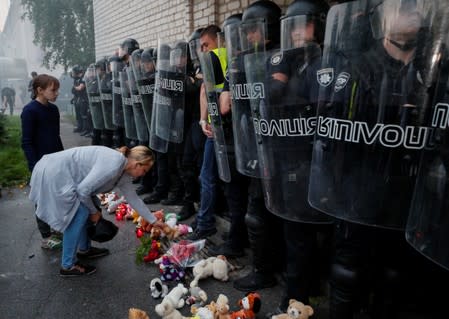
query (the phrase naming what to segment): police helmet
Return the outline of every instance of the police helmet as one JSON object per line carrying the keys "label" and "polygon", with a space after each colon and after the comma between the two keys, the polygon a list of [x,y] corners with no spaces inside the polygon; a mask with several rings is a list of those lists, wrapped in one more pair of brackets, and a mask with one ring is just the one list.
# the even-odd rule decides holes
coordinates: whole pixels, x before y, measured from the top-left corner
{"label": "police helmet", "polygon": [[281,16],[281,8],[275,3],[271,1],[267,0],[260,0],[253,3],[247,7],[244,11],[242,15],[242,23],[249,23],[253,21],[264,21],[266,25],[266,31],[265,38],[275,44],[279,44],[280,28],[280,24],[279,20]]}
{"label": "police helmet", "polygon": [[236,23],[240,23],[242,20],[242,13],[236,13],[238,14],[233,14],[227,17],[224,21],[222,25],[222,31],[228,25],[230,25]]}
{"label": "police helmet", "polygon": [[73,73],[77,74],[82,73],[84,72],[84,68],[81,66],[77,64],[73,66],[72,69],[72,73]]}
{"label": "police helmet", "polygon": [[326,21],[326,17],[329,10],[329,6],[325,0],[296,0],[289,5],[284,16],[281,19],[282,36],[286,38],[290,37],[290,33],[295,24],[304,24],[304,26],[308,23],[313,22],[314,26],[314,39],[317,43],[321,44],[324,40]]}
{"label": "police helmet", "polygon": [[125,54],[131,55],[133,51],[134,51],[140,48],[139,45],[139,44],[135,39],[131,38],[127,38],[122,42],[120,46],[123,51],[127,53]]}
{"label": "police helmet", "polygon": [[95,63],[95,67],[99,69],[104,72],[106,72],[107,71],[109,62],[108,57],[103,57],[103,58],[99,60]]}
{"label": "police helmet", "polygon": [[73,66],[70,74],[72,78],[76,78],[81,77],[84,72],[84,68],[81,66],[77,64]]}
{"label": "police helmet", "polygon": [[204,29],[205,28],[199,28],[192,32],[192,33],[189,38],[189,52],[192,60],[198,61],[198,52],[202,51],[201,50],[199,42],[200,37],[201,33]]}
{"label": "police helmet", "polygon": [[150,47],[143,50],[141,54],[141,61],[144,62],[149,62],[154,61],[154,55],[153,57],[154,52],[154,48],[152,48]]}

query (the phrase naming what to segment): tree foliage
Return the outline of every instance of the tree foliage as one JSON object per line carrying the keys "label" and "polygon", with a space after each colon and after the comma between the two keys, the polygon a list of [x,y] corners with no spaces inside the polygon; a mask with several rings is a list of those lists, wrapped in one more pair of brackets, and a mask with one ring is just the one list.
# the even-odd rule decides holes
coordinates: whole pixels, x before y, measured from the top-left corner
{"label": "tree foliage", "polygon": [[62,65],[66,71],[71,66],[78,64],[85,66],[95,60],[95,48],[93,14],[93,0],[20,0],[25,12],[22,18],[28,18],[33,24],[35,29],[33,42],[44,51],[44,56],[42,64],[49,69],[53,69],[58,65]]}

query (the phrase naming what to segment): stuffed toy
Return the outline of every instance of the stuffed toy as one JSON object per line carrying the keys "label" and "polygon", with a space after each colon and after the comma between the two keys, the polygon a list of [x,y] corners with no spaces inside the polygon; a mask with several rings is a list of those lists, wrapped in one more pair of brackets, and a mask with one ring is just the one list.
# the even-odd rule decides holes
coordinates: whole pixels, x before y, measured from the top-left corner
{"label": "stuffed toy", "polygon": [[160,251],[160,242],[157,242],[159,241],[153,239],[149,250],[147,255],[143,258],[144,262],[151,262],[159,258],[161,252]]}
{"label": "stuffed toy", "polygon": [[208,297],[205,291],[199,287],[193,287],[189,288],[189,294],[186,298],[185,300],[186,304],[191,306],[191,311],[193,314],[192,307],[198,308],[201,307],[205,305],[208,298]]}
{"label": "stuffed toy", "polygon": [[163,255],[163,256],[155,260],[154,262],[159,265],[159,270],[161,274],[161,280],[164,281],[178,281],[182,280],[185,276],[185,274],[184,270],[180,267],[173,263],[169,256],[165,255]]}
{"label": "stuffed toy", "polygon": [[171,303],[172,304],[174,308],[178,309],[182,308],[185,304],[184,296],[188,293],[188,289],[184,287],[185,286],[181,283],[180,283],[172,289],[163,299],[163,301],[167,301]]}
{"label": "stuffed toy", "polygon": [[160,278],[155,278],[151,280],[150,284],[150,288],[151,294],[154,299],[157,299],[165,297],[168,293],[168,286],[162,283],[162,282]]}
{"label": "stuffed toy", "polygon": [[189,225],[183,224],[177,224],[175,228],[176,232],[175,234],[175,238],[178,238],[194,231],[193,230]]}
{"label": "stuffed toy", "polygon": [[197,309],[195,316],[195,318],[204,319],[214,319],[214,312],[211,308],[207,307],[201,307]]}
{"label": "stuffed toy", "polygon": [[107,205],[108,203],[108,206],[107,211],[112,214],[115,213],[115,212],[120,204],[125,203],[126,203],[124,196],[122,196],[113,200],[108,200]]}
{"label": "stuffed toy", "polygon": [[289,305],[286,313],[281,314],[272,316],[271,319],[307,319],[314,314],[314,311],[312,307],[308,305],[305,305],[301,302],[294,299],[290,299],[289,301]]}
{"label": "stuffed toy", "polygon": [[260,295],[254,292],[250,292],[245,295],[245,297],[238,301],[239,305],[242,309],[231,313],[230,316],[231,319],[254,319],[256,318],[256,314],[260,311],[261,306],[261,302]]}
{"label": "stuffed toy", "polygon": [[226,259],[224,255],[220,255],[216,257],[210,257],[206,259],[201,260],[194,266],[192,271],[194,278],[190,284],[190,287],[194,287],[198,285],[198,280],[206,278],[212,276],[216,279],[222,281],[228,281],[228,268]]}
{"label": "stuffed toy", "polygon": [[180,312],[176,309],[170,301],[164,299],[161,303],[155,306],[155,312],[163,319],[183,319],[183,317]]}
{"label": "stuffed toy", "polygon": [[128,315],[128,319],[150,319],[146,312],[142,310],[135,308],[130,308],[129,311]]}
{"label": "stuffed toy", "polygon": [[224,294],[219,294],[219,295],[216,302],[216,310],[215,314],[214,319],[230,319],[229,308],[229,302],[227,296],[223,295]]}
{"label": "stuffed toy", "polygon": [[174,228],[177,224],[178,221],[177,216],[175,213],[167,213],[165,216],[165,222],[169,227]]}

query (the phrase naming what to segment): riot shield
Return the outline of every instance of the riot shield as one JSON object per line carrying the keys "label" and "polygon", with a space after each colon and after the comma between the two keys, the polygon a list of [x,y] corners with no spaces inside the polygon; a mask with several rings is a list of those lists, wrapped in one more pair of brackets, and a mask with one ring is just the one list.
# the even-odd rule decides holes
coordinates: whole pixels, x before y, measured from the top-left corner
{"label": "riot shield", "polygon": [[128,81],[130,90],[131,98],[133,109],[134,119],[138,141],[144,142],[142,141],[148,142],[148,130],[145,118],[143,107],[142,99],[139,93],[137,84],[134,72],[134,68],[140,66],[140,60],[141,50],[137,50],[132,53],[131,61],[131,65],[126,69],[128,77]]}
{"label": "riot shield", "polygon": [[253,116],[251,110],[250,100],[255,96],[259,97],[261,90],[260,86],[253,87],[247,81],[244,65],[244,56],[249,52],[242,52],[238,23],[225,26],[225,32],[226,46],[228,58],[228,79],[230,88],[232,108],[232,117],[236,165],[237,170],[244,175],[252,177],[261,177],[260,171],[256,138],[253,122]]}
{"label": "riot shield", "polygon": [[122,72],[124,66],[122,61],[117,57],[110,61],[111,70],[112,76],[112,98],[113,124],[120,128],[124,128],[124,120],[122,100],[121,96],[120,81],[120,72]]}
{"label": "riot shield", "polygon": [[433,73],[436,66],[433,53],[436,42],[431,39],[434,11],[433,2],[423,1],[393,1],[387,0],[376,6],[364,1],[350,2],[332,7],[328,16],[324,48],[323,64],[316,74],[320,88],[318,104],[316,134],[313,149],[309,187],[309,202],[313,207],[338,218],[371,226],[394,229],[404,229],[416,178],[420,150],[426,146],[430,131],[423,121],[429,108],[429,97],[432,93],[428,75]]}
{"label": "riot shield", "polygon": [[91,113],[93,125],[94,129],[103,130],[105,127],[103,116],[102,106],[100,96],[99,84],[96,70],[95,66],[90,66],[86,71],[84,76],[84,80],[86,84],[86,90],[88,98],[90,111]]}
{"label": "riot shield", "polygon": [[129,83],[128,78],[128,74],[126,70],[129,67],[127,67],[119,73],[120,79],[120,86],[122,102],[124,119],[125,134],[128,139],[138,140],[138,138],[134,116],[133,105],[131,97],[131,92]]}
{"label": "riot shield", "polygon": [[[185,92],[186,66],[187,60],[187,42],[167,43],[159,39],[158,50],[157,67],[155,83],[155,91],[153,101],[152,126],[151,131],[162,145],[149,144],[151,147],[157,150],[157,148],[166,149],[166,143],[170,142],[179,143],[183,142],[184,114]],[[150,137],[150,143],[157,143],[152,141],[153,137]]]}
{"label": "riot shield", "polygon": [[[199,58],[203,75],[203,81],[207,97],[208,109],[210,124],[213,133],[215,154],[216,158],[218,171],[220,179],[226,182],[230,182],[231,177],[227,153],[225,137],[222,125],[221,115],[219,111],[218,96],[214,72],[214,68],[211,54],[216,54],[212,52],[199,52]],[[221,73],[221,66],[219,70]]]}
{"label": "riot shield", "polygon": [[[449,186],[448,182],[449,160],[448,152],[449,148],[449,105],[448,94],[448,48],[449,38],[445,36],[445,41],[441,42],[441,49],[432,55],[441,58],[442,67],[434,73],[438,90],[434,95],[434,105],[428,118],[433,131],[429,145],[423,152],[420,163],[417,180],[406,226],[406,239],[415,249],[434,262],[449,270],[449,251],[448,247],[449,239]],[[449,11],[441,11],[440,34],[436,33],[436,42],[442,33],[446,33],[449,22]]]}
{"label": "riot shield", "polygon": [[154,59],[152,54],[152,50],[146,48],[141,55],[140,63],[139,64],[132,62],[132,65],[134,72],[135,79],[137,83],[137,87],[142,100],[142,104],[143,108],[144,116],[147,126],[148,131],[150,131],[151,125],[151,121],[152,107],[154,91],[155,69],[155,64]]}
{"label": "riot shield", "polygon": [[[321,62],[321,49],[317,43],[308,43],[297,47],[281,46],[281,51],[272,55],[268,63],[262,64],[250,72],[254,74],[266,65],[268,73],[266,85],[266,97],[260,107],[260,117],[254,122],[256,131],[263,141],[261,150],[262,160],[260,160],[262,171],[269,172],[270,177],[262,180],[266,208],[275,214],[286,220],[308,223],[330,223],[331,217],[311,207],[308,202],[308,190],[313,140],[316,122],[316,103],[318,92],[315,76],[309,76],[315,74]],[[292,23],[291,19],[296,19],[295,26],[301,30],[306,30],[308,19],[304,16],[300,16],[281,21],[281,34],[292,34],[285,24]],[[279,74],[285,75],[285,82],[272,79]],[[249,67],[256,65],[257,56],[248,63]]]}
{"label": "riot shield", "polygon": [[113,122],[113,115],[112,92],[112,73],[107,71],[103,75],[97,74],[98,83],[100,83],[100,97],[102,105],[103,116],[105,127],[105,129],[110,130],[115,130],[116,128]]}

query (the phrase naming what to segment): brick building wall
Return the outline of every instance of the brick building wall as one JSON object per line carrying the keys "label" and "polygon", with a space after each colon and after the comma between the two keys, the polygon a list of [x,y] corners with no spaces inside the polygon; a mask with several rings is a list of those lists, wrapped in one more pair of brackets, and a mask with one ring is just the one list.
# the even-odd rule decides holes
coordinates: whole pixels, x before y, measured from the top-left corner
{"label": "brick building wall", "polygon": [[[128,37],[136,38],[142,48],[157,46],[158,38],[174,41],[188,38],[195,29],[212,24],[216,24],[220,26],[226,17],[232,14],[241,12],[250,4],[257,0],[125,0],[121,1],[93,0],[94,8],[94,15],[96,59],[111,55],[121,42]],[[287,6],[293,0],[274,0],[284,11]]]}

